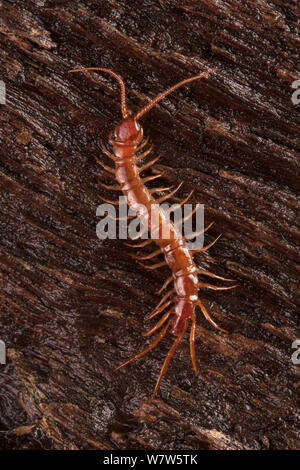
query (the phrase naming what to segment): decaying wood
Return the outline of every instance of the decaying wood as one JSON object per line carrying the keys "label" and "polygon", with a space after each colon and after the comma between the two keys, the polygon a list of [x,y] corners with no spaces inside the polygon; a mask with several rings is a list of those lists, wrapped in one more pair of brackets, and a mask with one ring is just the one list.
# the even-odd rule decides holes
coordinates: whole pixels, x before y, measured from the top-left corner
{"label": "decaying wood", "polygon": [[[299,365],[292,364],[292,342],[299,337],[299,294],[297,290],[299,225],[299,104],[292,104],[293,82],[300,78],[299,3],[291,0],[258,1],[224,0],[167,0],[95,1],[1,1],[0,46],[1,79],[6,84],[6,103],[0,107],[1,131],[1,245],[1,338],[7,344],[7,366],[0,365],[0,448],[78,449],[299,449]],[[129,249],[119,241],[99,241],[96,236],[98,194],[111,198],[110,192],[98,186],[97,176],[112,184],[92,158],[95,153],[105,160],[97,145],[120,119],[118,88],[109,77],[91,73],[68,75],[67,70],[76,66],[107,66],[122,76],[128,88],[128,106],[135,112],[153,96],[182,79],[216,66],[218,72],[169,96],[143,119],[143,124],[162,159],[148,175],[164,170],[164,184],[184,182],[181,197],[194,188],[193,202],[205,203],[205,222],[216,221],[206,237],[208,243],[221,232],[221,240],[206,254],[197,254],[198,263],[219,275],[236,279],[239,286],[234,292],[202,292],[202,299],[218,323],[231,332],[228,336],[216,331],[199,315],[195,341],[200,375],[195,378],[190,362],[187,336],[168,370],[156,400],[149,399],[171,339],[167,336],[159,346],[142,360],[114,374],[114,368],[146,345],[144,317],[159,300],[155,293],[169,274],[165,269],[154,272],[145,270],[132,259]]]}

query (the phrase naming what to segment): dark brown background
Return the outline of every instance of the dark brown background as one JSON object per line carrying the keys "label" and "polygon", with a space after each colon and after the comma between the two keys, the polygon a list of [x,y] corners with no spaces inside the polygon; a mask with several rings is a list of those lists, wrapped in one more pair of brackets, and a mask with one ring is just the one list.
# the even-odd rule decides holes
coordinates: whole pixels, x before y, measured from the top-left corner
{"label": "dark brown background", "polygon": [[[190,0],[70,1],[1,1],[0,53],[1,77],[7,88],[7,103],[0,108],[1,128],[1,336],[8,348],[7,366],[0,366],[0,448],[69,449],[299,449],[299,366],[291,364],[292,343],[299,335],[297,268],[299,161],[299,107],[291,102],[292,82],[300,78],[299,35],[300,8],[297,1]],[[197,262],[219,274],[235,278],[240,285],[237,290],[220,293],[201,292],[202,299],[219,323],[232,332],[229,336],[217,333],[199,314],[196,347],[200,374],[195,378],[190,362],[187,337],[183,342],[171,364],[155,401],[149,400],[161,365],[172,340],[169,336],[146,358],[115,374],[112,369],[147,344],[140,334],[146,326],[142,320],[159,299],[155,294],[169,271],[147,272],[131,258],[130,251],[119,240],[100,242],[96,236],[98,193],[112,197],[98,186],[96,175],[110,182],[93,160],[94,153],[104,157],[96,146],[120,119],[118,87],[110,77],[99,74],[68,75],[65,71],[77,65],[110,67],[125,79],[130,109],[136,110],[165,88],[186,77],[217,66],[218,71],[206,79],[178,90],[143,118],[143,124],[162,157],[156,169],[165,169],[164,183],[185,181],[181,196],[195,189],[192,201],[204,203],[206,222],[216,222],[205,238],[208,243],[221,231],[224,237],[204,256],[197,256]]]}

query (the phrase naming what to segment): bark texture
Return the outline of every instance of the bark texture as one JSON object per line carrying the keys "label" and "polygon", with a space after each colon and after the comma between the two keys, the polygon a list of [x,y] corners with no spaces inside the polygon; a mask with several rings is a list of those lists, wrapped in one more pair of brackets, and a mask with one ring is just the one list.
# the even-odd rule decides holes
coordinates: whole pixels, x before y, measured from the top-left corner
{"label": "bark texture", "polygon": [[[0,365],[0,447],[13,449],[299,449],[299,366],[291,361],[292,343],[299,337],[299,293],[297,289],[299,226],[299,156],[300,104],[292,104],[293,82],[300,78],[300,10],[298,0],[106,0],[54,0],[24,1],[1,1],[0,42],[0,79],[6,84],[6,103],[0,106],[1,252],[1,338],[7,345],[7,365]],[[114,374],[114,368],[148,343],[140,334],[145,328],[144,317],[160,299],[155,293],[169,274],[167,270],[147,271],[137,264],[120,240],[101,242],[96,236],[98,194],[111,198],[109,192],[98,186],[97,176],[110,185],[112,180],[97,166],[92,154],[105,158],[97,146],[120,119],[119,91],[116,83],[106,75],[91,73],[67,75],[67,70],[76,66],[107,66],[121,75],[127,84],[129,108],[135,111],[160,92],[180,80],[216,66],[218,72],[171,95],[143,118],[143,125],[162,158],[149,175],[164,169],[163,184],[184,182],[180,196],[194,189],[193,201],[205,204],[205,223],[216,222],[205,238],[208,243],[221,232],[223,237],[207,254],[195,257],[199,264],[219,275],[236,279],[240,287],[231,292],[202,291],[201,298],[218,323],[231,332],[227,336],[215,331],[199,313],[195,342],[200,375],[195,378],[190,361],[187,335],[168,369],[156,401],[149,400],[161,365],[172,340],[170,336],[142,360]]]}

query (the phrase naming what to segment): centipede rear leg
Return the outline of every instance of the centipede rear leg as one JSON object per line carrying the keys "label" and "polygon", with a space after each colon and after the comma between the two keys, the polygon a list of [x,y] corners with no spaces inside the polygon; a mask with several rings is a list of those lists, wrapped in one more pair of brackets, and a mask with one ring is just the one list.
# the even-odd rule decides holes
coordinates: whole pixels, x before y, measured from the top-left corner
{"label": "centipede rear leg", "polygon": [[186,331],[186,327],[179,336],[177,336],[172,345],[165,359],[163,364],[158,378],[152,395],[152,399],[154,399],[156,395],[160,385],[162,379],[173,356],[178,346],[182,340]]}
{"label": "centipede rear leg", "polygon": [[169,322],[164,328],[148,346],[143,350],[139,353],[136,354],[132,357],[117,367],[115,370],[118,370],[127,365],[137,360],[145,355],[158,345],[158,343],[162,340],[166,333],[169,327]]}

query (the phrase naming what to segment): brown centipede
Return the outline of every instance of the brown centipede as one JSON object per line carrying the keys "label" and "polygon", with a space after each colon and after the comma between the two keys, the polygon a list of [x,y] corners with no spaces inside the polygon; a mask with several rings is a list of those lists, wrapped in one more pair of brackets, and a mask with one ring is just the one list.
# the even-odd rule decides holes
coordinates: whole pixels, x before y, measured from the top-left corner
{"label": "brown centipede", "polygon": [[[177,230],[174,224],[170,221],[169,231],[170,235],[167,239],[159,236],[155,239],[151,238],[135,246],[142,247],[154,242],[159,248],[151,254],[140,259],[151,259],[162,254],[165,261],[156,263],[149,268],[153,269],[168,265],[172,273],[158,292],[160,294],[174,281],[174,287],[168,290],[156,307],[145,319],[149,320],[158,315],[162,315],[157,324],[143,335],[147,337],[161,329],[153,341],[142,351],[119,366],[116,370],[137,360],[153,349],[162,339],[170,328],[175,339],[164,361],[153,392],[153,398],[156,394],[169,363],[191,322],[190,337],[190,354],[194,371],[197,376],[195,353],[196,306],[198,306],[206,319],[216,328],[224,332],[226,331],[216,324],[199,298],[198,292],[201,287],[217,290],[233,289],[236,285],[225,286],[219,287],[199,281],[198,274],[226,281],[232,281],[197,267],[193,259],[193,252],[202,252],[207,250],[217,241],[219,237],[208,245],[193,251],[189,250],[186,244],[186,240]],[[112,152],[101,143],[101,148],[108,157],[114,161],[115,169],[106,165],[96,157],[99,164],[107,171],[114,174],[118,183],[117,187],[103,185],[110,189],[121,190],[126,198],[129,207],[140,205],[146,207],[149,215],[153,204],[159,205],[169,197],[173,196],[182,183],[167,195],[156,198],[152,195],[158,190],[149,190],[144,184],[156,177],[141,178],[140,173],[157,161],[157,157],[141,167],[137,167],[137,161],[146,157],[151,152],[153,145],[145,150],[148,140],[144,138],[143,129],[139,122],[140,118],[169,93],[186,84],[205,77],[217,69],[213,69],[181,81],[158,95],[133,116],[130,115],[126,105],[126,90],[123,80],[116,73],[109,69],[97,67],[89,67],[70,70],[69,72],[94,71],[106,72],[115,78],[119,84],[121,92],[121,103],[122,121],[115,127],[113,135],[109,140],[112,147]],[[139,216],[146,228],[151,232],[151,219],[147,214],[140,212]],[[159,224],[164,220],[164,212],[160,207]],[[192,191],[183,203],[191,196]],[[203,232],[210,228],[211,223]]]}

